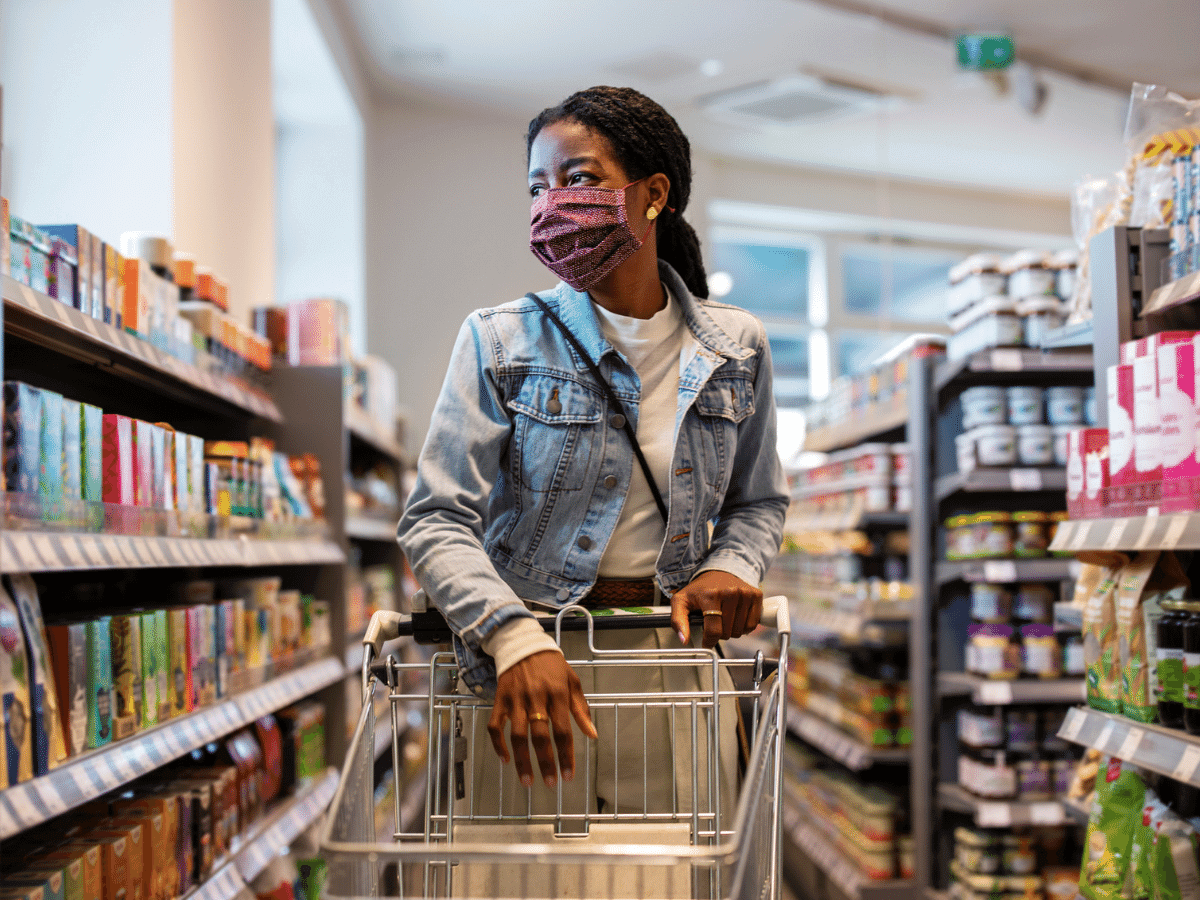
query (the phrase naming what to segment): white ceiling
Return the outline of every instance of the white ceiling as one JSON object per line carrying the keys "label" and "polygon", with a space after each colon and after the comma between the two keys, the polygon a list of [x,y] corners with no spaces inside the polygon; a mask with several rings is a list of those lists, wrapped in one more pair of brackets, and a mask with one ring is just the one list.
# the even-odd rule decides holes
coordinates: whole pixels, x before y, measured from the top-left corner
{"label": "white ceiling", "polygon": [[[603,4],[550,0],[349,0],[352,19],[368,52],[378,93],[480,105],[524,121],[583,86],[626,83],[651,95],[675,115],[695,146],[714,154],[812,167],[829,167],[1002,190],[1063,196],[1083,174],[1109,172],[1121,166],[1123,119],[1128,93],[1039,69],[1050,96],[1041,114],[1033,117],[982,77],[957,72],[952,42],[925,32],[931,27],[949,34],[965,28],[999,27],[1014,35],[1018,53],[1044,65],[1049,57],[1076,73],[1083,68],[1109,86],[1139,80],[1160,83],[1193,97],[1200,94],[1200,0],[870,0],[886,16],[916,17],[913,29],[863,14],[860,0],[610,0]],[[697,100],[712,92],[813,69],[882,87],[908,98],[899,108],[831,122],[749,128],[716,121]],[[702,74],[702,62],[719,60],[719,75]]]}

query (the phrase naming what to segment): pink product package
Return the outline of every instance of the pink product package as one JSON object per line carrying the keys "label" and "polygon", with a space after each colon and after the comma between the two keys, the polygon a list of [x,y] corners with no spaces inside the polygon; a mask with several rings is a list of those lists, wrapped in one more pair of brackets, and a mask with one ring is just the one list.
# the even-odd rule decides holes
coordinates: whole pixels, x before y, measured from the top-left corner
{"label": "pink product package", "polygon": [[1105,516],[1111,488],[1110,467],[1109,432],[1099,428],[1084,429],[1081,438],[1085,469],[1085,483],[1084,496],[1093,516]]}
{"label": "pink product package", "polygon": [[133,484],[135,505],[142,507],[151,507],[153,502],[153,478],[154,474],[153,455],[153,424],[139,420],[133,420],[134,477]]}
{"label": "pink product package", "polygon": [[1134,392],[1132,363],[1108,367],[1107,374],[1109,465],[1112,485],[1132,484],[1135,480],[1134,457],[1134,425],[1133,412]]}
{"label": "pink product package", "polygon": [[1156,356],[1142,356],[1133,361],[1134,478],[1137,483],[1158,482],[1162,478],[1161,420],[1159,415],[1157,361]]}
{"label": "pink product package", "polygon": [[1157,351],[1157,357],[1163,481],[1162,506],[1164,512],[1194,511],[1200,509],[1200,465],[1196,455],[1197,385],[1195,336],[1191,342],[1161,344]]}

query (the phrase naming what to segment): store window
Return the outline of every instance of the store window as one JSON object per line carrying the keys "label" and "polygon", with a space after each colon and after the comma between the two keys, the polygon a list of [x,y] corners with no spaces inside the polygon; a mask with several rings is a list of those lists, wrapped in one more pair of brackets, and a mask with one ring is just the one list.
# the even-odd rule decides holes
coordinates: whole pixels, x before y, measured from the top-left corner
{"label": "store window", "polygon": [[845,247],[841,253],[844,309],[849,314],[923,323],[944,321],[946,317],[946,287],[949,270],[963,255],[937,250],[927,250],[904,245],[875,244]]}

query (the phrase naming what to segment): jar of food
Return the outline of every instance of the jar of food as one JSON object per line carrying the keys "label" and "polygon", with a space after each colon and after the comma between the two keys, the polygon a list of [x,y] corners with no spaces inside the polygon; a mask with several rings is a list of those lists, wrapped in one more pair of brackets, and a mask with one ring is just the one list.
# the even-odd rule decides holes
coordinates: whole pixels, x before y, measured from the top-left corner
{"label": "jar of food", "polygon": [[979,464],[985,466],[1013,466],[1017,461],[1016,430],[1012,425],[985,425],[972,429],[970,433],[974,439],[976,456]]}
{"label": "jar of food", "polygon": [[1034,386],[1013,386],[1006,389],[1008,412],[1008,420],[1011,425],[1021,425],[1042,424],[1044,420],[1044,414],[1043,410],[1044,398],[1042,389]]}
{"label": "jar of food", "polygon": [[1070,426],[1081,426],[1084,421],[1084,388],[1075,386],[1060,386],[1051,387],[1046,390],[1047,418],[1052,425]]}
{"label": "jar of food", "polygon": [[1012,514],[1013,528],[1013,554],[1018,558],[1039,558],[1045,556],[1049,545],[1048,534],[1049,515],[1040,511],[1020,511]]}
{"label": "jar of food", "polygon": [[1051,772],[1054,794],[1058,797],[1068,797],[1076,767],[1076,762],[1073,758],[1064,756],[1051,761]]}
{"label": "jar of food", "polygon": [[1163,613],[1156,625],[1156,654],[1155,691],[1160,723],[1166,727],[1180,729],[1184,727],[1185,682],[1184,677],[1184,627],[1189,615],[1186,601],[1167,600],[1162,603]]}
{"label": "jar of food", "polygon": [[957,470],[962,473],[972,472],[977,466],[977,460],[975,450],[975,440],[972,432],[966,432],[955,436],[955,443]]}
{"label": "jar of food", "polygon": [[1068,449],[1070,432],[1079,426],[1073,425],[1052,425],[1053,443],[1053,456],[1055,466],[1066,467],[1069,457]]}
{"label": "jar of food", "polygon": [[1184,662],[1184,728],[1190,734],[1200,734],[1200,603],[1190,602],[1186,603],[1187,618],[1183,624]]}
{"label": "jar of food", "polygon": [[1041,466],[1050,465],[1054,459],[1054,438],[1052,429],[1049,425],[1036,424],[1018,425],[1016,441],[1018,461],[1021,465],[1032,466]]}
{"label": "jar of food", "polygon": [[978,512],[970,518],[975,541],[975,558],[987,559],[1010,558],[1014,555],[1014,537],[1011,513],[1002,511]]}
{"label": "jar of food", "polygon": [[1042,678],[1060,678],[1062,673],[1060,648],[1052,625],[1028,624],[1021,627],[1023,659],[1023,668],[1026,673]]}
{"label": "jar of food", "polygon": [[1005,716],[1006,746],[1010,752],[1027,754],[1037,752],[1039,745],[1039,717],[1037,709],[1018,707],[1008,707]]}
{"label": "jar of food", "polygon": [[1050,707],[1041,712],[1040,720],[1041,736],[1042,734],[1041,747],[1044,754],[1065,754],[1070,752],[1071,745],[1058,735],[1067,717],[1067,707]]}
{"label": "jar of food", "polygon": [[972,751],[959,759],[970,759],[969,783],[964,782],[964,786],[980,797],[987,799],[1006,799],[1015,798],[1017,791],[1017,778],[1016,769],[1009,759],[1009,754],[1004,750],[985,748]]}
{"label": "jar of food", "polygon": [[946,556],[948,560],[963,560],[973,558],[975,554],[974,530],[967,515],[958,515],[945,519],[946,535]]}
{"label": "jar of food", "polygon": [[1021,623],[1042,624],[1051,624],[1053,620],[1053,607],[1055,600],[1055,593],[1049,586],[1039,583],[1026,583],[1018,586],[1014,596],[1013,617]]}
{"label": "jar of food", "polygon": [[[1031,834],[1011,834],[1003,837],[1003,866],[1006,874],[1015,876],[1035,874],[1038,867],[1037,846]],[[1032,786],[1036,787],[1037,773],[1041,771],[1039,767],[1044,765],[1048,773],[1049,763],[1024,761],[1018,764],[1018,794],[1021,798],[1031,800],[1049,798],[1049,782],[1047,777],[1046,785],[1047,790],[1040,794],[1022,792],[1022,773],[1034,773]]]}
{"label": "jar of food", "polygon": [[1001,679],[1010,679],[1019,676],[1021,665],[1021,647],[1013,641],[1014,630],[1010,625],[973,623],[968,626],[969,641],[966,650],[966,660],[967,670],[990,678]]}
{"label": "jar of food", "polygon": [[1064,675],[1072,677],[1082,677],[1086,671],[1083,639],[1080,634],[1070,634],[1063,637],[1063,669]]}
{"label": "jar of food", "polygon": [[961,396],[963,415],[963,428],[967,430],[983,425],[1006,424],[1006,401],[1003,387],[983,385],[965,389]]}
{"label": "jar of food", "polygon": [[978,622],[993,623],[1007,623],[1012,615],[1012,596],[1008,590],[1001,586],[987,583],[972,583],[971,588],[972,599],[971,610],[972,619]]}
{"label": "jar of food", "polygon": [[988,875],[998,875],[1002,872],[1003,856],[1003,844],[1001,836],[995,833],[961,827],[954,831],[955,847],[955,861],[969,873]]}
{"label": "jar of food", "polygon": [[[1049,544],[1052,543],[1058,528],[1062,523],[1069,520],[1069,513],[1064,510],[1049,513],[1048,533],[1047,534]],[[1051,551],[1051,555],[1057,557],[1071,557],[1073,554],[1068,550],[1058,550],[1056,551]]]}
{"label": "jar of food", "polygon": [[958,711],[957,722],[958,740],[967,747],[996,747],[1003,746],[1005,739],[1005,727],[1004,718],[1000,707],[993,707],[991,713],[986,715],[974,709],[962,709]]}

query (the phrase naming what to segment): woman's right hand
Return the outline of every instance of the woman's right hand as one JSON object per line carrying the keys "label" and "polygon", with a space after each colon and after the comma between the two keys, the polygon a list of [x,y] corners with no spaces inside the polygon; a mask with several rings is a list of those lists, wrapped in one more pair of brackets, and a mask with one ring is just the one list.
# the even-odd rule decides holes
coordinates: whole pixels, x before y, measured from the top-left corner
{"label": "woman's right hand", "polygon": [[[532,785],[533,771],[529,751],[530,737],[545,784],[552,788],[556,786],[558,770],[566,782],[574,778],[574,755],[572,717],[586,736],[595,739],[597,735],[579,679],[558,650],[548,650],[533,654],[517,662],[499,677],[495,704],[487,727],[496,753],[506,765],[510,756],[505,734],[505,723],[510,723],[512,753],[522,785]],[[554,761],[557,747],[557,769]]]}

